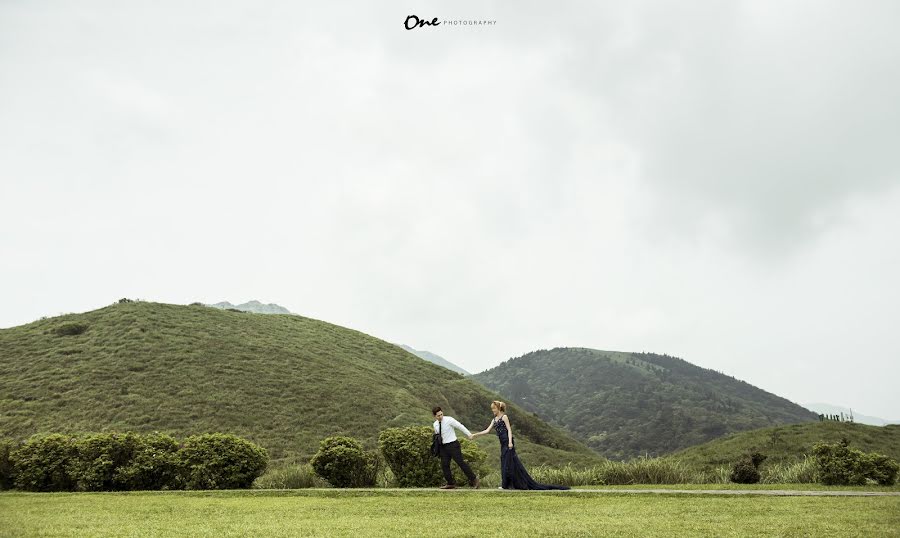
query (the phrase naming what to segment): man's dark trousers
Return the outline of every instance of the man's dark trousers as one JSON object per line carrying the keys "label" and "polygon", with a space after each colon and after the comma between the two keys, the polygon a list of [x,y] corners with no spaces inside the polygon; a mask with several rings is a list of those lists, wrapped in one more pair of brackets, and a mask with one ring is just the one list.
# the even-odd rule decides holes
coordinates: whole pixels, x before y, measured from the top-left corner
{"label": "man's dark trousers", "polygon": [[458,440],[446,444],[442,444],[440,453],[442,469],[445,479],[448,485],[455,485],[454,479],[451,472],[450,464],[451,458],[456,462],[469,480],[470,484],[474,483],[476,479],[475,475],[463,458],[459,441]]}

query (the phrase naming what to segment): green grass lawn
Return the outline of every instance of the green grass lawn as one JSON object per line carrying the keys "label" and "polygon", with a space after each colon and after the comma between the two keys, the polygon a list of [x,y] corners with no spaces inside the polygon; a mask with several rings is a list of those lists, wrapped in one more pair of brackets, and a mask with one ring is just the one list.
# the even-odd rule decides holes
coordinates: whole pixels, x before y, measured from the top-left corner
{"label": "green grass lawn", "polygon": [[[604,494],[577,492],[533,492],[405,490],[401,491],[341,490],[297,490],[289,491],[165,492],[58,494],[0,493],[0,536],[348,536],[666,536],[900,536],[900,497],[799,497],[658,495]],[[437,530],[437,521],[451,521],[450,530]]]}

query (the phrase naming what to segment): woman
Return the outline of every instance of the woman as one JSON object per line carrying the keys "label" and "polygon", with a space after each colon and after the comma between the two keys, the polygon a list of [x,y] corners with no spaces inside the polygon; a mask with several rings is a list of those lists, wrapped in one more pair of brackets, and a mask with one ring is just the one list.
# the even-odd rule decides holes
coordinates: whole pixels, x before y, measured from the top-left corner
{"label": "woman", "polygon": [[491,402],[491,411],[495,417],[485,430],[473,434],[472,438],[489,433],[494,427],[500,441],[502,485],[500,489],[558,490],[567,490],[571,488],[564,486],[548,485],[537,483],[528,473],[516,454],[513,434],[509,419],[505,412],[506,407],[504,402],[495,401]]}

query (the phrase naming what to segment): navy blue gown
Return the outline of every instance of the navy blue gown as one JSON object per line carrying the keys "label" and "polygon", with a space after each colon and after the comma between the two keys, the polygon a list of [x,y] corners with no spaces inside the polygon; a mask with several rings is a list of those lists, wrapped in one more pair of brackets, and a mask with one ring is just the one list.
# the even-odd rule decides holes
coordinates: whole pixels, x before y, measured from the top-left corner
{"label": "navy blue gown", "polygon": [[500,442],[500,456],[502,483],[503,489],[542,490],[569,490],[567,486],[548,485],[538,483],[530,476],[518,457],[515,450],[515,438],[513,442],[513,449],[508,448],[509,440],[507,427],[501,418],[494,418],[494,427]]}

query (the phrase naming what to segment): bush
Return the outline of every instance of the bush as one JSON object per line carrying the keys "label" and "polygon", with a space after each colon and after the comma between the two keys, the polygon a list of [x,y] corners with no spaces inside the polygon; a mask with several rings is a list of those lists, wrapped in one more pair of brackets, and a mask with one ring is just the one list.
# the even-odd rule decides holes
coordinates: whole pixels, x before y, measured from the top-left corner
{"label": "bush", "polygon": [[183,489],[183,482],[178,451],[179,447],[178,442],[170,436],[158,433],[152,433],[136,436],[137,442],[129,462],[118,469],[116,476],[117,483],[125,490],[158,490]]}
{"label": "bush", "polygon": [[69,473],[76,482],[76,489],[83,491],[114,491],[124,489],[118,479],[118,470],[128,464],[132,460],[138,438],[133,434],[102,433],[90,435],[73,440],[76,456],[70,464]]}
{"label": "bush", "polygon": [[[435,487],[441,485],[444,480],[439,457],[432,456],[430,450],[433,431],[428,425],[421,427],[390,428],[381,432],[379,439],[380,450],[393,474],[396,485],[400,487]],[[461,449],[464,459],[470,466],[477,476],[483,476],[486,472],[484,463],[487,455],[478,445],[465,439],[460,439]],[[468,480],[456,464],[450,463],[456,484],[465,484]]]}
{"label": "bush", "polygon": [[178,445],[174,438],[162,434],[104,433],[84,436],[74,440],[77,456],[70,466],[70,474],[77,483],[77,489],[83,491],[111,491],[177,489],[181,481],[179,474]]}
{"label": "bush", "polygon": [[328,487],[328,483],[317,475],[309,463],[302,465],[291,465],[268,470],[267,472],[255,480],[252,486],[255,489],[288,489],[319,488]]}
{"label": "bush", "polygon": [[79,335],[87,331],[89,327],[88,323],[78,322],[66,322],[54,328],[53,331],[57,336],[70,336]]}
{"label": "bush", "polygon": [[178,454],[178,459],[183,473],[184,487],[188,489],[237,489],[250,487],[255,479],[263,473],[268,463],[268,455],[265,449],[251,442],[231,434],[213,433],[192,436],[186,439]]}
{"label": "bush", "polygon": [[753,465],[752,461],[747,460],[743,460],[736,463],[732,469],[730,476],[730,481],[735,483],[744,484],[754,484],[759,483],[761,476],[759,471],[756,466]]}
{"label": "bush", "polygon": [[874,480],[880,485],[888,486],[892,485],[896,482],[900,469],[900,465],[894,460],[884,455],[874,453],[867,454],[868,459],[866,477]]}
{"label": "bush", "polygon": [[12,440],[2,439],[0,442],[0,490],[4,490],[11,489],[14,485],[15,474],[14,472],[12,455],[16,448],[16,444]]}
{"label": "bush", "polygon": [[832,444],[817,444],[813,450],[817,465],[821,482],[827,485],[865,485],[868,479],[883,485],[892,485],[896,482],[898,471],[898,465],[896,461],[886,456],[874,453],[866,453],[849,447],[849,442],[845,439],[838,443]]}
{"label": "bush", "polygon": [[[10,453],[7,441],[0,445],[0,481],[15,477],[13,484],[21,489],[33,491],[111,491],[134,490],[247,488],[265,469],[268,459],[265,450],[250,442],[232,435],[208,434],[188,438],[181,449],[174,438],[163,434],[103,433],[71,436],[57,434],[33,437],[18,449]],[[11,471],[4,470],[4,461],[11,461]]]}
{"label": "bush", "polygon": [[429,427],[408,427],[404,428],[390,428],[382,431],[379,437],[379,448],[387,464],[393,473],[396,485],[400,487],[433,487],[441,484],[442,476],[439,466],[439,458],[434,457],[430,452],[433,430]]}
{"label": "bush", "polygon": [[355,439],[348,437],[336,436],[324,439],[321,443],[319,451],[314,455],[310,462],[315,473],[333,486],[341,488],[352,487],[371,487],[375,485],[380,465],[377,454],[364,451],[361,443]]}
{"label": "bush", "polygon": [[76,479],[69,473],[76,462],[77,452],[75,440],[71,437],[59,434],[52,434],[43,436],[33,436],[22,445],[13,455],[15,479],[15,485],[20,489],[31,491],[73,491],[76,487]]}
{"label": "bush", "polygon": [[746,484],[755,484],[760,482],[761,478],[761,474],[759,470],[760,464],[768,457],[758,452],[747,455],[733,466],[730,476],[730,481],[735,483]]}

